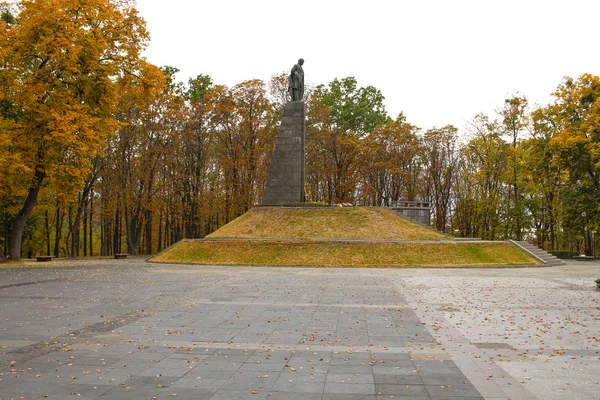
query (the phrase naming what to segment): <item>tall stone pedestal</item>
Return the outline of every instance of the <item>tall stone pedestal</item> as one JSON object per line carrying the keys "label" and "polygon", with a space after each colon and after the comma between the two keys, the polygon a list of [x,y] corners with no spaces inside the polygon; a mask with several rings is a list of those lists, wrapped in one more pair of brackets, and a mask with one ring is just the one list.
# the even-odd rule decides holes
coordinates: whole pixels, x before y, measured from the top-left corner
{"label": "tall stone pedestal", "polygon": [[305,164],[305,106],[303,102],[298,101],[286,104],[277,139],[262,202],[262,206],[278,206],[285,202],[304,202]]}

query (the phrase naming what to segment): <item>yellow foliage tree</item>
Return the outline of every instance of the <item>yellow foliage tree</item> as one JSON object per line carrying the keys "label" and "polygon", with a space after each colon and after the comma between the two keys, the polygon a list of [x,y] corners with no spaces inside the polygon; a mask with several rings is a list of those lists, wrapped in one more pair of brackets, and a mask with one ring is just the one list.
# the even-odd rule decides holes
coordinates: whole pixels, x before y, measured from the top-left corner
{"label": "yellow foliage tree", "polygon": [[597,231],[600,226],[600,77],[590,74],[583,74],[576,80],[567,76],[554,93],[556,99],[549,109],[557,131],[550,143],[558,156],[559,167],[567,174],[567,188],[563,194],[565,222],[565,229],[573,235],[579,234],[583,236],[584,248],[587,255],[593,255],[592,231]]}
{"label": "yellow foliage tree", "polygon": [[115,86],[116,77],[137,71],[140,53],[148,38],[144,23],[127,1],[107,0],[23,0],[16,3],[13,18],[3,18],[0,22],[0,98],[4,103],[3,119],[10,119],[15,129],[3,130],[1,141],[7,142],[19,164],[19,169],[3,169],[0,174],[6,183],[0,190],[0,198],[10,197],[17,211],[12,220],[8,252],[11,258],[19,260],[23,231],[27,220],[37,200],[38,193],[45,181],[57,184],[69,182],[68,187],[78,187],[89,170],[90,160],[101,153],[108,136],[116,131],[119,126],[113,115],[119,94]]}
{"label": "yellow foliage tree", "polygon": [[420,170],[422,147],[417,134],[418,129],[414,126],[407,123],[400,123],[390,122],[378,126],[374,131],[364,138],[361,144],[360,172],[362,177],[363,203],[368,205],[383,206],[389,206],[400,199],[415,200],[417,184],[416,174]]}

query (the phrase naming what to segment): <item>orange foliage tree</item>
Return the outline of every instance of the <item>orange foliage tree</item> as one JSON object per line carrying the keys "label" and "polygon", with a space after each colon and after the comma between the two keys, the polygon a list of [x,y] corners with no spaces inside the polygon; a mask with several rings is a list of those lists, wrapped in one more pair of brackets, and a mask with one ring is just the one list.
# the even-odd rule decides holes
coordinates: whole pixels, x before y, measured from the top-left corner
{"label": "orange foliage tree", "polygon": [[10,118],[15,127],[3,135],[21,165],[18,172],[5,175],[7,185],[2,188],[2,198],[8,193],[14,194],[10,200],[16,212],[11,221],[9,252],[12,259],[20,259],[22,238],[25,225],[36,203],[39,192],[44,183],[74,182],[73,188],[81,184],[90,167],[90,161],[102,152],[108,136],[114,133],[118,124],[113,114],[118,98],[115,82],[116,77],[137,71],[141,51],[148,38],[143,21],[126,2],[105,0],[24,0],[17,2],[13,19],[5,18],[0,23],[1,98],[10,109],[2,118]]}
{"label": "orange foliage tree", "polygon": [[423,161],[421,156],[423,150],[417,132],[417,128],[407,123],[399,123],[391,122],[378,126],[374,131],[364,138],[361,144],[361,168],[363,205],[388,206],[400,199],[415,200],[419,193],[418,188]]}

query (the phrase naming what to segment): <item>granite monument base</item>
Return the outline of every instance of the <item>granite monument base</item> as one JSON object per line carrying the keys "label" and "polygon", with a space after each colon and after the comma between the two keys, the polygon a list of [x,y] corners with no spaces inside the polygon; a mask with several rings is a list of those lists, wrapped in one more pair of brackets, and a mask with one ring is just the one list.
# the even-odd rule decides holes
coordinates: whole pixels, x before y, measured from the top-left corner
{"label": "granite monument base", "polygon": [[286,104],[278,134],[262,202],[262,206],[277,206],[287,203],[299,203],[304,201],[305,163],[305,106],[303,102],[297,101]]}

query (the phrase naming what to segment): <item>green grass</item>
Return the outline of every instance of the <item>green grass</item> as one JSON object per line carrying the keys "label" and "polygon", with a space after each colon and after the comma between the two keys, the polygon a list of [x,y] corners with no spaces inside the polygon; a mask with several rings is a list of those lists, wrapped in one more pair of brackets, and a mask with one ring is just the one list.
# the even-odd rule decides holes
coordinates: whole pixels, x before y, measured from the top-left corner
{"label": "green grass", "polygon": [[181,242],[150,260],[154,262],[217,265],[242,265],[336,267],[441,267],[464,266],[471,267],[513,265],[537,265],[535,261],[511,243],[503,242],[490,243],[458,242],[378,243],[323,242],[306,240],[284,241],[271,240],[265,241],[235,240],[220,241],[202,240],[190,240]]}
{"label": "green grass", "polygon": [[[505,242],[455,242],[451,237],[439,234],[402,218],[389,209],[358,207],[346,208],[256,207],[202,240],[190,240],[182,241],[150,260],[154,262],[221,265],[341,267],[426,267],[536,265],[535,261],[513,244]],[[377,240],[410,241],[415,242],[377,242]],[[350,241],[362,238],[365,242]]]}
{"label": "green grass", "polygon": [[442,235],[402,218],[389,209],[360,207],[342,208],[329,207],[325,208],[277,207],[255,207],[248,212],[211,234],[207,238],[280,238],[313,239],[317,238],[391,240],[453,240],[448,236]]}

